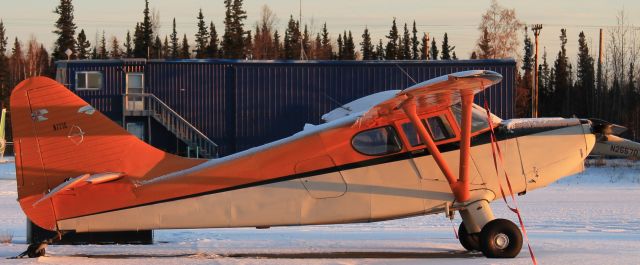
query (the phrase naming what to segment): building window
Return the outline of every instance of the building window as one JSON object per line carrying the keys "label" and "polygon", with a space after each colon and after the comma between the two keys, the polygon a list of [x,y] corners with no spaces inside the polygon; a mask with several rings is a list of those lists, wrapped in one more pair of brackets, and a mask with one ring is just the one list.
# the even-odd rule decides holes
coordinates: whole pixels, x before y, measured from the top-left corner
{"label": "building window", "polygon": [[102,89],[102,72],[92,71],[90,72],[76,72],[76,90],[97,90]]}
{"label": "building window", "polygon": [[354,136],[351,142],[354,149],[362,154],[374,156],[394,153],[399,152],[402,148],[398,137],[394,129],[389,126],[364,131],[359,133]]}

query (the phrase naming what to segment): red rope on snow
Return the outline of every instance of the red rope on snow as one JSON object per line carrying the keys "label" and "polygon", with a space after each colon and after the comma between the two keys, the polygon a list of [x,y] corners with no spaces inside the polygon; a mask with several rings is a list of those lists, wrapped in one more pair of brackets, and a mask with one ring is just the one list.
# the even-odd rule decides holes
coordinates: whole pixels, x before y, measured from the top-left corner
{"label": "red rope on snow", "polygon": [[[517,215],[525,240],[526,241],[531,258],[534,265],[538,264],[529,241],[526,229],[514,194],[512,188],[507,172],[504,169],[504,159],[496,137],[492,120],[488,105],[485,99],[484,103],[484,107],[486,111],[490,130],[491,134],[491,142],[492,152],[496,174],[501,194],[504,201],[507,207],[513,212]],[[505,193],[499,178],[500,174],[498,168],[498,157],[503,168],[503,170],[509,191],[509,195],[511,196],[514,206],[515,207],[510,206],[505,195]]]}

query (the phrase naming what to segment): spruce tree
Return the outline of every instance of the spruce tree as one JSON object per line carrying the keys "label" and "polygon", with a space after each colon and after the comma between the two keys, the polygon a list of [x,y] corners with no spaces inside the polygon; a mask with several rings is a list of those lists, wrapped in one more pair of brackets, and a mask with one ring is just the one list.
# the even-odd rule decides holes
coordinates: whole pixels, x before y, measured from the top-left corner
{"label": "spruce tree", "polygon": [[219,52],[218,37],[217,32],[215,26],[213,22],[210,22],[210,28],[209,26],[210,31],[209,36],[210,36],[209,41],[209,43],[207,47],[207,53],[208,57],[213,58],[218,58],[219,56]]}
{"label": "spruce tree", "polygon": [[316,37],[314,42],[313,55],[312,59],[317,60],[321,59],[322,53],[322,39],[320,33],[318,33],[317,32]]}
{"label": "spruce tree", "polygon": [[412,47],[411,38],[408,28],[408,27],[406,22],[404,25],[403,38],[402,36],[401,54],[397,57],[400,57],[398,59],[406,60],[411,59],[412,59],[412,55],[411,51]]}
{"label": "spruce tree", "polygon": [[287,28],[285,32],[284,43],[284,59],[292,60],[293,59],[300,59],[300,43],[301,39],[299,27],[299,23],[294,20],[292,16],[290,17]]}
{"label": "spruce tree", "polygon": [[82,29],[78,35],[77,40],[77,48],[76,46],[77,54],[77,58],[80,59],[88,59],[90,55],[91,50],[90,49],[91,44],[90,43],[87,39],[86,35],[83,29]]}
{"label": "spruce tree", "polygon": [[280,40],[280,36],[277,29],[276,31],[275,29],[273,36],[274,53],[275,57],[275,58],[272,59],[281,59],[284,57],[283,54],[283,49],[282,44]]}
{"label": "spruce tree", "polygon": [[11,84],[10,83],[10,71],[9,60],[6,54],[8,42],[8,38],[6,35],[6,30],[4,24],[2,20],[0,20],[0,101],[3,105],[2,107],[6,107],[7,101],[9,94]]}
{"label": "spruce tree", "polygon": [[385,49],[383,44],[382,39],[379,39],[379,42],[377,46],[376,47],[375,56],[376,54],[376,60],[384,60],[385,58]]}
{"label": "spruce tree", "polygon": [[148,0],[145,0],[145,8],[143,11],[143,21],[136,24],[136,28],[134,32],[134,57],[139,58],[148,58],[150,55],[153,43],[153,27],[150,16],[149,4]]}
{"label": "spruce tree", "polygon": [[201,59],[207,57],[207,47],[209,43],[209,32],[206,25],[202,11],[200,8],[197,18],[198,22],[197,23],[197,27],[198,29],[195,35],[195,40],[196,58]]}
{"label": "spruce tree", "polygon": [[162,57],[161,55],[162,51],[162,42],[159,36],[156,36],[154,41],[152,45],[152,52],[151,57],[155,59],[158,59]]}
{"label": "spruce tree", "polygon": [[108,59],[108,54],[106,44],[105,32],[103,30],[102,35],[100,41],[100,45],[99,45],[97,53],[98,59]]}
{"label": "spruce tree", "polygon": [[55,47],[52,55],[55,60],[63,60],[67,59],[66,51],[67,49],[71,50],[73,54],[72,57],[75,56],[76,51],[75,34],[76,26],[74,22],[74,8],[72,4],[72,0],[60,0],[60,4],[55,8],[54,13],[60,15],[55,24],[56,29],[52,32],[59,36],[58,37],[55,43]]}
{"label": "spruce tree", "polygon": [[133,57],[133,48],[132,41],[130,33],[130,31],[127,31],[127,33],[124,46],[125,49],[124,54],[125,52],[124,57],[130,58]]}
{"label": "spruce tree", "polygon": [[165,59],[168,58],[169,58],[171,51],[168,39],[168,36],[165,35],[164,41],[162,47],[161,58]]}
{"label": "spruce tree", "polygon": [[242,0],[225,0],[224,2],[226,10],[224,22],[225,28],[225,32],[222,39],[222,47],[225,58],[233,58],[237,59],[245,57],[243,53],[245,49],[244,41],[245,39],[245,34],[243,21],[247,18],[246,13],[242,8]]}
{"label": "spruce tree", "polygon": [[441,60],[450,60],[452,59],[451,54],[454,51],[455,47],[456,46],[450,46],[448,40],[448,36],[446,32],[445,33],[443,38],[442,47],[442,52],[441,50],[442,57],[441,55]]}
{"label": "spruce tree", "polygon": [[113,37],[111,43],[111,49],[109,53],[111,58],[117,59],[122,57],[122,54],[118,39],[115,37]]}
{"label": "spruce tree", "polygon": [[458,58],[455,51],[453,51],[452,54],[451,60],[458,60]]}
{"label": "spruce tree", "polygon": [[244,48],[243,49],[243,54],[244,58],[242,59],[250,59],[253,57],[253,53],[252,48],[253,50],[252,38],[252,34],[250,30],[248,31],[246,31],[246,33],[245,37],[243,41]]}
{"label": "spruce tree", "polygon": [[355,46],[353,38],[351,31],[348,31],[348,36],[345,32],[345,36],[347,36],[344,41],[345,41],[344,52],[344,59],[347,60],[355,60]]}
{"label": "spruce tree", "polygon": [[170,36],[171,45],[170,52],[170,58],[176,58],[180,57],[179,48],[179,40],[178,35],[176,29],[176,21],[173,17],[172,32]]}
{"label": "spruce tree", "polygon": [[393,60],[397,59],[398,51],[398,45],[399,45],[398,41],[399,37],[396,23],[396,19],[394,17],[392,24],[392,26],[389,33],[386,37],[388,40],[386,47],[385,54],[385,59],[389,60]]}
{"label": "spruce tree", "polygon": [[305,25],[302,37],[302,45],[305,58],[308,58],[309,52],[310,54],[311,46],[309,32],[307,26],[308,25]]}
{"label": "spruce tree", "polygon": [[559,52],[555,62],[554,63],[554,89],[555,87],[554,96],[555,100],[552,105],[556,107],[550,111],[555,115],[569,115],[569,100],[570,102],[569,93],[569,74],[569,65],[567,56],[566,51],[566,47],[567,40],[566,29],[561,29],[560,42],[561,40],[561,49]]}
{"label": "spruce tree", "polygon": [[428,60],[430,56],[429,55],[429,48],[428,50],[429,45],[426,33],[424,33],[422,39],[421,38],[420,51],[420,59],[423,60]]}
{"label": "spruce tree", "polygon": [[[527,27],[525,27],[524,49],[524,53],[522,59],[522,66],[523,74],[521,78],[521,84],[518,85],[519,87],[528,91],[533,91],[533,78],[532,71],[534,70],[533,46],[531,40],[529,36]],[[525,105],[523,101],[522,112],[522,117],[526,116],[531,113],[528,111],[531,107],[530,103],[531,93],[529,93],[529,101],[528,99]]]}
{"label": "spruce tree", "polygon": [[371,35],[370,37],[369,31],[367,27],[365,27],[364,32],[362,35],[362,41],[360,44],[361,48],[362,58],[364,60],[373,60],[374,58],[374,50],[375,48],[371,41]]}
{"label": "spruce tree", "polygon": [[439,50],[438,50],[435,38],[433,38],[431,43],[430,52],[430,60],[438,60],[438,58]]}
{"label": "spruce tree", "polygon": [[584,32],[580,32],[578,42],[578,53],[577,68],[576,93],[581,96],[581,99],[576,106],[579,108],[576,114],[582,117],[589,115],[594,115],[593,107],[596,105],[596,94],[594,60],[590,54],[586,38]]}
{"label": "spruce tree", "polygon": [[185,59],[189,59],[190,57],[190,49],[186,34],[184,34],[181,47],[180,48],[180,58]]}
{"label": "spruce tree", "polygon": [[338,50],[335,56],[334,57],[338,60],[342,60],[344,55],[344,48],[343,39],[341,34],[339,34],[337,40],[337,46]]}
{"label": "spruce tree", "polygon": [[98,55],[98,48],[95,46],[94,46],[91,53],[91,59],[100,59]]}
{"label": "spruce tree", "polygon": [[418,33],[415,20],[413,22],[412,34],[411,41],[411,48],[412,54],[411,58],[412,60],[416,60],[420,59],[420,54],[418,49],[419,45],[420,44],[418,39],[417,34]]}
{"label": "spruce tree", "polygon": [[476,51],[473,51],[471,55],[470,54],[470,59],[473,60],[474,60],[478,59],[478,55],[477,55]]}
{"label": "spruce tree", "polygon": [[322,55],[321,59],[327,60],[331,59],[332,53],[333,53],[332,48],[331,41],[327,28],[326,22],[325,22],[322,29]]}

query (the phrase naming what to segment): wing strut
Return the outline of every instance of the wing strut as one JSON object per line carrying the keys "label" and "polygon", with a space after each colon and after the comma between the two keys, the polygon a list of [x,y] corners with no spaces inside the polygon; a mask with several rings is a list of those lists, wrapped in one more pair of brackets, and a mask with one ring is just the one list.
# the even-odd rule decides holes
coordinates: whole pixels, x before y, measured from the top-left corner
{"label": "wing strut", "polygon": [[416,129],[418,133],[425,143],[427,148],[446,178],[457,202],[464,202],[470,199],[470,192],[469,168],[470,146],[471,124],[471,117],[474,93],[468,90],[462,90],[461,95],[462,110],[461,131],[459,170],[459,179],[455,178],[447,162],[443,157],[425,126],[420,120],[417,114],[416,107],[416,100],[409,94],[409,98],[402,103],[402,108],[404,112],[411,121]]}

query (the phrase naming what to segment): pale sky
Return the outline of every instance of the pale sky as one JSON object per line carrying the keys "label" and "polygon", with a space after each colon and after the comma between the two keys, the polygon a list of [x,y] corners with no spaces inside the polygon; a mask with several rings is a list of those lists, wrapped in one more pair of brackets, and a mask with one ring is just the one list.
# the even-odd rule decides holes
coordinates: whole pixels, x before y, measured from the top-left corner
{"label": "pale sky", "polygon": [[[428,32],[440,43],[444,32],[448,32],[450,44],[454,46],[459,58],[468,58],[479,35],[477,28],[481,15],[490,6],[490,0],[405,0],[401,1],[379,0],[302,0],[303,21],[314,26],[316,33],[325,21],[334,41],[343,30],[351,30],[358,43],[365,26],[369,28],[376,43],[388,33],[394,16],[400,27],[406,22],[410,25],[415,18],[419,32]],[[559,49],[559,29],[566,26],[568,33],[568,52],[573,61],[577,51],[577,36],[580,31],[585,31],[595,55],[599,28],[615,25],[617,13],[624,8],[630,23],[640,27],[640,0],[542,0],[530,1],[500,0],[500,4],[508,8],[514,8],[519,19],[528,24],[542,24],[541,47],[546,46],[549,53],[549,59],[553,60]],[[141,21],[145,1],[117,0],[75,0],[74,4],[75,10],[75,21],[78,27],[77,33],[83,28],[94,45],[97,33],[105,30],[107,38],[115,36],[122,42],[128,29],[132,31],[137,21]],[[1,0],[0,17],[4,22],[11,44],[16,36],[25,43],[32,35],[51,49],[56,36],[52,32],[57,15],[52,12],[60,1],[48,0]],[[159,11],[161,22],[161,38],[170,33],[172,19],[176,17],[178,34],[186,33],[189,40],[193,42],[196,29],[196,18],[199,7],[203,9],[205,20],[214,22],[221,37],[223,30],[224,7],[223,0],[150,0],[150,7]],[[277,14],[279,31],[283,31],[290,14],[298,16],[299,0],[245,0],[244,4],[248,17],[246,24],[253,28],[259,16],[261,6],[267,5]]]}

